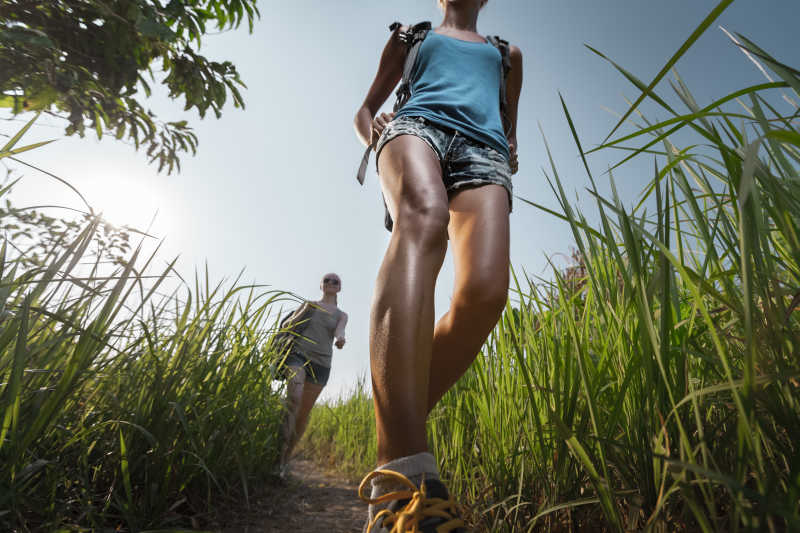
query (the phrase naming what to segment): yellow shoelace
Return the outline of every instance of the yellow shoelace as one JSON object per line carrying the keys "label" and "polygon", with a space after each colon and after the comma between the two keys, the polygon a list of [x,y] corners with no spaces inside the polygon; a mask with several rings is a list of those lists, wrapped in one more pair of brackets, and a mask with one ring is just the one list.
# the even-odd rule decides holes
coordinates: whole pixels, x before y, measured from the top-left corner
{"label": "yellow shoelace", "polygon": [[[451,497],[447,500],[439,498],[428,498],[425,492],[425,487],[418,488],[407,478],[401,474],[390,470],[376,470],[367,475],[361,482],[358,491],[359,498],[369,504],[379,504],[399,500],[409,500],[408,504],[395,512],[385,509],[381,511],[369,522],[367,530],[370,531],[375,524],[383,521],[382,526],[387,528],[391,526],[390,533],[421,533],[418,524],[428,517],[438,517],[447,521],[436,527],[437,533],[448,533],[465,526],[463,520],[457,517],[455,500]],[[409,489],[387,493],[375,499],[364,496],[364,490],[372,479],[379,476],[385,476],[393,479]]]}

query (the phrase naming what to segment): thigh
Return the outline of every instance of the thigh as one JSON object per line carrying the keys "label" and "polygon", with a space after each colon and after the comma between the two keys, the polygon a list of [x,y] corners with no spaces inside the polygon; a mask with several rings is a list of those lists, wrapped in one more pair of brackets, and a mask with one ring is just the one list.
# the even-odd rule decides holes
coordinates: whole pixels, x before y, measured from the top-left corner
{"label": "thigh", "polygon": [[442,178],[441,166],[437,154],[425,140],[414,135],[405,134],[396,137],[387,142],[382,148],[378,162],[379,175],[387,206],[393,218],[397,221],[401,207],[406,206],[415,210],[427,210],[431,208],[446,208],[448,201],[447,194]]}
{"label": "thigh", "polygon": [[323,388],[323,385],[307,382],[305,385],[299,407],[297,411],[297,428],[299,435],[302,435],[308,422],[308,418],[313,407]]}
{"label": "thigh", "polygon": [[304,366],[290,365],[286,365],[287,387],[287,399],[295,406],[300,403],[306,383],[306,374]]}
{"label": "thigh", "polygon": [[508,288],[509,274],[509,201],[507,189],[500,185],[490,184],[454,191],[450,203],[450,222],[448,228],[454,258],[456,290],[467,289],[477,286],[496,291],[504,291]]}
{"label": "thigh", "polygon": [[316,384],[310,382],[305,384],[301,405],[301,413],[308,414],[325,386]]}

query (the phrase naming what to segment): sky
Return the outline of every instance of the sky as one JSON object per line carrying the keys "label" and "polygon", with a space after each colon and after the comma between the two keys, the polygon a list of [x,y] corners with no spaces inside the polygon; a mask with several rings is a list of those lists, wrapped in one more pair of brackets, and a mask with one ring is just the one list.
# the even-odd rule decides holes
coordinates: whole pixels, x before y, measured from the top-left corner
{"label": "sky", "polygon": [[[172,101],[159,89],[146,104],[163,120],[189,120],[199,139],[198,155],[183,157],[181,174],[160,175],[141,152],[113,139],[62,137],[64,122],[44,117],[23,141],[60,140],[25,155],[24,160],[70,181],[109,221],[144,228],[164,240],[160,254],[163,265],[178,255],[178,270],[185,279],[207,266],[213,280],[234,279],[244,268],[243,281],[265,284],[312,299],[320,298],[319,284],[324,272],[338,272],[343,283],[338,305],[349,314],[346,348],[334,351],[331,379],[322,396],[327,401],[347,392],[368,369],[368,316],[374,281],[390,235],[383,227],[383,206],[373,165],[362,188],[354,178],[363,149],[353,131],[352,120],[375,74],[380,53],[389,36],[388,25],[395,20],[407,23],[442,20],[435,0],[296,0],[260,3],[261,17],[250,35],[244,27],[207,36],[200,52],[213,59],[233,61],[247,85],[244,110],[227,106],[221,119],[182,112],[183,101]],[[648,83],[718,2],[706,0],[569,0],[490,0],[479,17],[478,32],[501,36],[522,49],[524,79],[518,117],[519,173],[514,176],[514,194],[557,210],[557,203],[542,170],[549,167],[544,141],[546,137],[565,188],[591,221],[595,213],[585,189],[588,184],[558,98],[563,95],[585,148],[600,144],[638,92],[612,66],[585,47],[590,44]],[[701,106],[736,89],[765,81],[762,76],[718,27],[743,34],[789,65],[800,66],[795,27],[800,13],[800,0],[737,0],[677,65],[677,70]],[[511,218],[511,255],[513,267],[532,276],[548,277],[548,262],[564,266],[572,241],[568,227],[556,218],[517,200]],[[33,170],[18,169],[23,178],[9,197],[17,206],[47,204],[81,207],[80,201],[63,186]],[[632,205],[652,173],[652,160],[622,166],[614,175],[625,205]],[[453,280],[452,259],[448,254],[436,287],[436,316],[446,312]],[[620,158],[619,152],[603,151],[589,158],[602,193],[609,190],[603,171]],[[27,117],[0,122],[0,134],[14,133]],[[646,105],[642,109],[653,119],[668,119],[665,111]],[[666,82],[657,88],[671,102],[677,102]]]}

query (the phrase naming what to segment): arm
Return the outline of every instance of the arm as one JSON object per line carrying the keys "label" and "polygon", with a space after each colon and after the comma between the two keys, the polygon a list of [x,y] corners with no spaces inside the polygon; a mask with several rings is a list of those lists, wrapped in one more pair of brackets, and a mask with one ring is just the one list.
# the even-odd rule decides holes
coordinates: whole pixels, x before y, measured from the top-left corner
{"label": "arm", "polygon": [[510,129],[507,136],[511,158],[509,162],[513,173],[516,173],[518,169],[517,150],[517,140],[516,136],[517,128],[518,104],[523,80],[523,63],[521,50],[515,46],[510,46],[509,53],[511,63],[511,67],[506,84],[507,112],[508,119],[510,122]]}
{"label": "arm", "polygon": [[348,320],[348,317],[346,313],[342,312],[339,321],[338,321],[334,335],[335,339],[335,344],[338,349],[344,348],[345,340],[345,327]]}
{"label": "arm", "polygon": [[406,31],[407,27],[403,27],[395,30],[390,37],[382,53],[377,73],[363,103],[355,115],[354,124],[357,136],[365,145],[369,145],[376,141],[381,132],[394,115],[393,113],[383,113],[373,121],[373,118],[402,77],[404,62],[407,51],[405,43],[401,42],[399,38],[399,32]]}

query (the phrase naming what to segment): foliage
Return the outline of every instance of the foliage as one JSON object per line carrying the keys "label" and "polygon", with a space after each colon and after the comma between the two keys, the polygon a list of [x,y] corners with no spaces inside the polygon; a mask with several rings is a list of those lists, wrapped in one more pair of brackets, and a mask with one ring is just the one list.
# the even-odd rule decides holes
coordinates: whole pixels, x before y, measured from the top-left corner
{"label": "foliage", "polygon": [[359,482],[364,473],[376,465],[377,450],[374,413],[371,395],[364,376],[360,376],[352,390],[339,396],[335,401],[320,404],[311,411],[309,428],[300,444],[301,452],[329,468],[333,467],[352,481]]}
{"label": "foliage", "polygon": [[210,108],[218,118],[230,93],[236,108],[245,105],[238,89],[244,85],[231,61],[211,61],[199,53],[202,40],[212,26],[219,29],[236,28],[245,20],[251,31],[258,12],[255,0],[56,0],[45,2],[30,0],[8,0],[0,3],[0,104],[16,113],[26,110],[51,110],[69,120],[65,133],[84,135],[87,127],[94,129],[99,138],[107,131],[118,139],[128,138],[137,148],[144,147],[151,161],[158,161],[158,169],[180,169],[179,152],[196,152],[197,138],[185,121],[159,122],[154,114],[143,106],[142,92],[146,98],[152,93],[146,75],[153,81],[153,67],[162,68],[166,75],[163,81],[171,98],[185,98],[185,110],[195,108],[202,118]]}
{"label": "foliage", "polygon": [[[65,250],[96,217],[89,213],[82,213],[78,219],[49,216],[41,210],[15,207],[7,198],[4,207],[0,207],[0,231],[6,236],[8,244],[15,252],[17,264],[26,268],[46,265],[49,259],[61,255]],[[125,227],[119,228],[103,220],[97,220],[97,231],[92,234],[93,244],[86,250],[86,258],[120,265],[124,263],[124,258],[131,250],[131,230]]]}
{"label": "foliage", "polygon": [[[1,220],[8,231],[0,246],[0,531],[100,530],[135,531],[146,529],[191,527],[208,522],[209,513],[232,501],[247,502],[252,486],[268,480],[280,454],[280,427],[283,416],[281,389],[273,387],[269,367],[281,355],[273,342],[276,321],[269,318],[273,304],[284,299],[283,293],[237,282],[212,284],[206,275],[163,296],[160,291],[172,282],[174,261],[153,274],[156,253],[144,258],[141,245],[129,250],[128,241],[93,214],[73,224],[12,207]],[[45,250],[35,260],[12,249],[20,241]],[[101,265],[101,250],[123,254],[121,261],[111,266]],[[9,217],[26,225],[29,236],[14,234]],[[0,153],[12,151],[19,134]]]}

